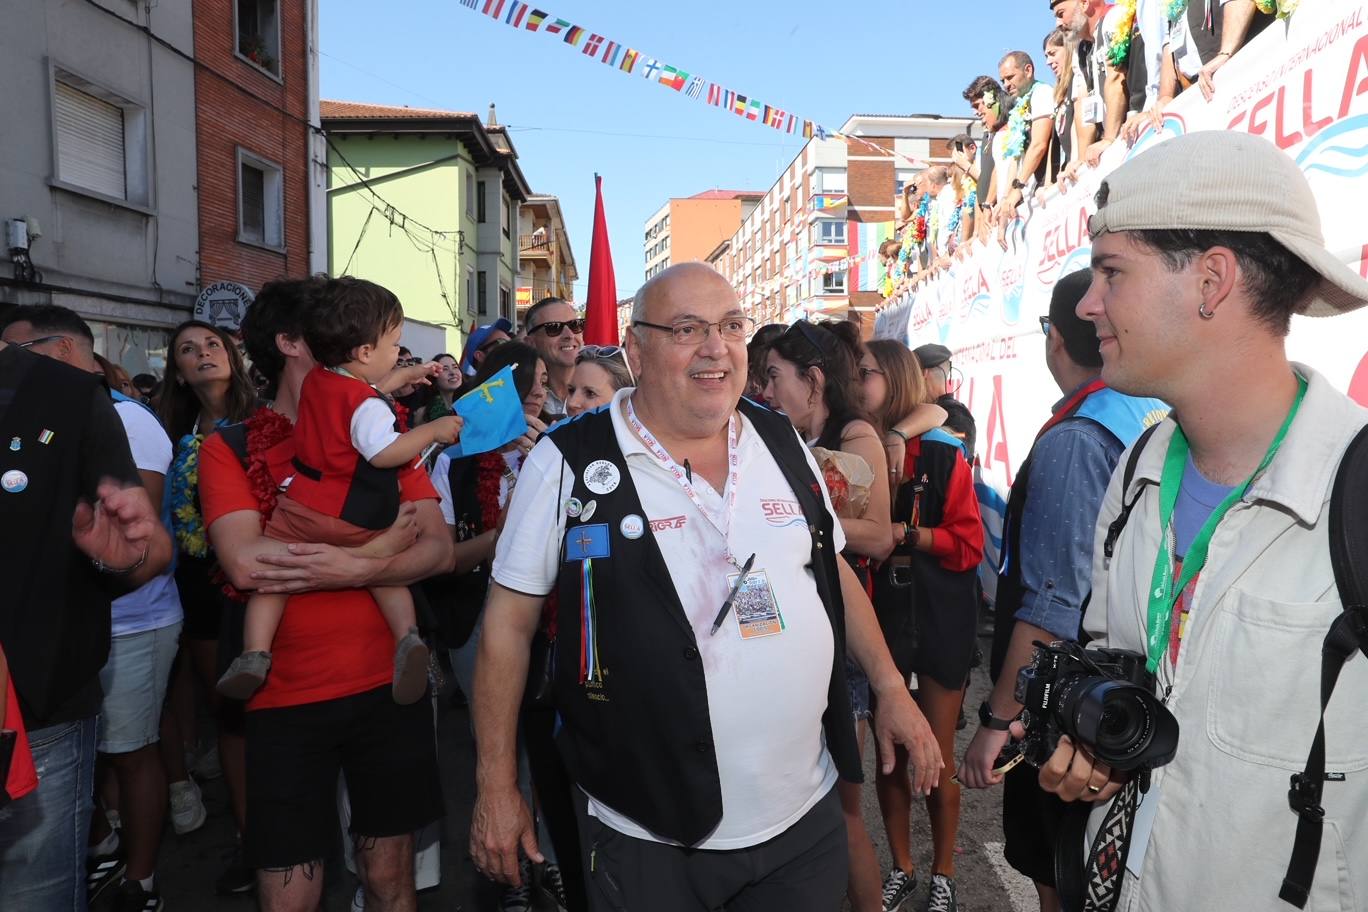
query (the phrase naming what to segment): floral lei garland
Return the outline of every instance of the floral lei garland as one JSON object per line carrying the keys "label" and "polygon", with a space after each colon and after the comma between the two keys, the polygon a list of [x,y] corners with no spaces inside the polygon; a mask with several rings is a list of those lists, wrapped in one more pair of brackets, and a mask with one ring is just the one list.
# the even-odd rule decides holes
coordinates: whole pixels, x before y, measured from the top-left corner
{"label": "floral lei garland", "polygon": [[914,245],[920,246],[926,241],[930,226],[929,217],[931,210],[931,194],[925,194],[922,198],[914,217],[912,227],[912,238]]}
{"label": "floral lei garland", "polygon": [[506,464],[502,453],[496,450],[479,454],[475,458],[476,484],[476,495],[480,510],[481,531],[487,531],[497,528],[501,510],[499,499],[501,481]]}
{"label": "floral lei garland", "polygon": [[1031,118],[1031,92],[1028,86],[1008,117],[1007,128],[1008,133],[1003,155],[1007,159],[1018,159],[1023,155],[1026,148]]}
{"label": "floral lei garland", "polygon": [[[1287,19],[1295,12],[1301,0],[1254,0],[1255,5],[1259,12],[1270,15],[1275,15],[1281,19]],[[1166,17],[1169,22],[1175,22],[1185,13],[1189,4],[1189,0],[1167,0],[1166,9]]]}
{"label": "floral lei garland", "polygon": [[[292,435],[293,426],[289,419],[268,407],[263,407],[244,421],[247,463],[245,469],[252,495],[257,500],[261,523],[263,530],[277,505],[280,489],[270,473],[265,453]],[[220,566],[216,564],[210,575],[211,581],[219,586],[226,596],[235,602],[246,603],[248,596],[233,586]]]}
{"label": "floral lei garland", "polygon": [[192,557],[201,558],[207,556],[208,548],[206,536],[197,498],[199,479],[199,450],[205,438],[204,434],[192,433],[180,437],[171,473],[171,510],[172,532],[180,551]]}
{"label": "floral lei garland", "polygon": [[1116,5],[1121,13],[1113,39],[1106,53],[1107,62],[1114,68],[1119,68],[1125,63],[1128,57],[1133,37],[1137,10],[1137,0],[1118,0]]}

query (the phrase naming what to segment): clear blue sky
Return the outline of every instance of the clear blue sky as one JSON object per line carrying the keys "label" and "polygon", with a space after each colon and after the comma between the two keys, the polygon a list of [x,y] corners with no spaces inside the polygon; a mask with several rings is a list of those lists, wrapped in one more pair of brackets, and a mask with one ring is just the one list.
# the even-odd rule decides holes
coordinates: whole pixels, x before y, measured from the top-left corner
{"label": "clear blue sky", "polygon": [[[643,280],[644,221],[668,199],[713,188],[766,190],[802,147],[803,138],[771,130],[644,79],[602,64],[550,35],[514,29],[450,0],[410,0],[378,5],[371,0],[329,0],[321,5],[321,91],[324,98],[485,113],[495,101],[499,121],[508,127],[532,190],[559,196],[580,274],[577,300],[586,298],[596,171],[601,174],[619,297],[629,297]],[[1008,50],[1026,49],[1050,78],[1038,49],[1053,23],[1046,0],[978,0],[974,3],[848,2],[738,0],[665,3],[658,0],[554,0],[539,8],[658,60],[836,130],[851,113],[968,115],[960,92],[978,73],[996,74],[996,63]]]}

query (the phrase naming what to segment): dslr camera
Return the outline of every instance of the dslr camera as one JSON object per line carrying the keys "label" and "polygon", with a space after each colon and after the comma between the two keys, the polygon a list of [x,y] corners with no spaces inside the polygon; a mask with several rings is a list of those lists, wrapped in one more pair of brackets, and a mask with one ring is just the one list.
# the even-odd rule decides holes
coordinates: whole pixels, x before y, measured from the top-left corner
{"label": "dslr camera", "polygon": [[1028,732],[1020,745],[1026,761],[1039,768],[1055,750],[1061,735],[1068,735],[1075,744],[1085,745],[1097,760],[1117,770],[1130,771],[1154,768],[1169,763],[1176,754],[1179,730],[1177,720],[1154,694],[1154,680],[1147,670],[1145,656],[1132,651],[1116,649],[1086,650],[1076,643],[1060,641],[1047,645],[1039,642],[1032,663],[1019,671],[1014,698],[1025,707],[1021,718]]}

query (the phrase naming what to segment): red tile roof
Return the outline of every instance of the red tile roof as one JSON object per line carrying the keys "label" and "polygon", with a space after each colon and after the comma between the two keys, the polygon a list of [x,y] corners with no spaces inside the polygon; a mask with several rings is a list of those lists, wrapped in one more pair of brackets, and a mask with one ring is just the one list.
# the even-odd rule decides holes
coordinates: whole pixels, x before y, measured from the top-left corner
{"label": "red tile roof", "polygon": [[478,116],[473,113],[399,106],[391,106],[365,103],[329,100],[320,100],[320,116],[324,119],[359,119],[364,120],[387,119],[473,119],[478,120]]}

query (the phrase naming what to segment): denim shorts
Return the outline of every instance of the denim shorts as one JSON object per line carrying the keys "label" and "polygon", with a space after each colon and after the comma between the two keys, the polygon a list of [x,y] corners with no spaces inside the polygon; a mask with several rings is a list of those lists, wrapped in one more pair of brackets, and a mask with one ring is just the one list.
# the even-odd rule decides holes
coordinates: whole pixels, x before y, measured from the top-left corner
{"label": "denim shorts", "polygon": [[863,669],[852,658],[846,656],[846,676],[853,717],[855,721],[870,720],[872,716],[870,694],[870,683]]}
{"label": "denim shorts", "polygon": [[182,623],[178,621],[162,628],[112,637],[108,661],[99,676],[105,694],[98,723],[97,750],[103,753],[119,754],[132,752],[158,741],[161,712],[173,661],[176,655]]}

